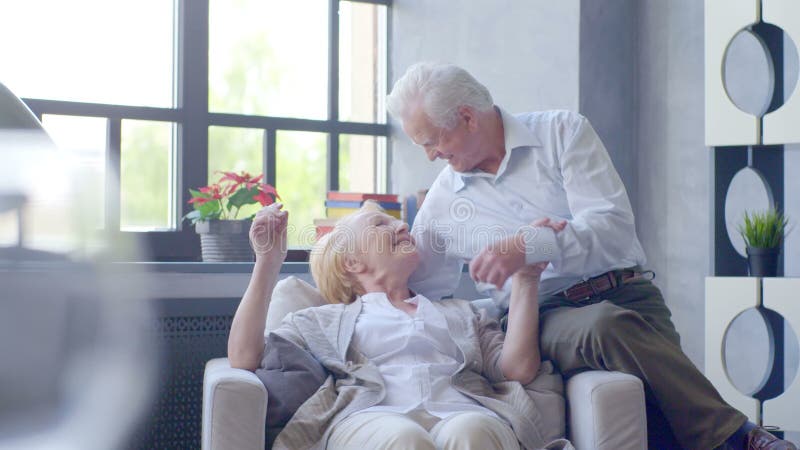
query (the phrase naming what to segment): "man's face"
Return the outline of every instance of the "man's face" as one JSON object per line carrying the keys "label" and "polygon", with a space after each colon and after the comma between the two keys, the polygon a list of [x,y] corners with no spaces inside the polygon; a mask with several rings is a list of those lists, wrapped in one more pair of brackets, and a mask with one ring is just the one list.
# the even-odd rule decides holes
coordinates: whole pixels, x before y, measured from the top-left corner
{"label": "man's face", "polygon": [[475,168],[481,160],[470,132],[470,126],[471,115],[459,115],[458,121],[452,129],[447,129],[435,126],[420,106],[412,109],[411,113],[407,115],[403,121],[404,130],[414,143],[423,148],[429,160],[444,159],[458,172],[467,172]]}

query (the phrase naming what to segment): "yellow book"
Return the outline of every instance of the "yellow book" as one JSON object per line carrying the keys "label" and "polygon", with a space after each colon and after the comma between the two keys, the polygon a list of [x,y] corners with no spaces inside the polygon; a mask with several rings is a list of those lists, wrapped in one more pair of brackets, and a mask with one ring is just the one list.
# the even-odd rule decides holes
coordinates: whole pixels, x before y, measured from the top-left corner
{"label": "yellow book", "polygon": [[[341,218],[358,211],[358,208],[339,208],[330,207],[326,208],[326,218]],[[401,210],[386,210],[385,213],[393,217],[398,219],[402,219],[402,214]]]}

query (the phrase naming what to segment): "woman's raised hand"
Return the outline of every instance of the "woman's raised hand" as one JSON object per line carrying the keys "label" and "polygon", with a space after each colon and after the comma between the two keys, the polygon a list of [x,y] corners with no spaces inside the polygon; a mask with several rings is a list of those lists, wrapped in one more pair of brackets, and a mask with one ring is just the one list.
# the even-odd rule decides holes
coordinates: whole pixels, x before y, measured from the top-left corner
{"label": "woman's raised hand", "polygon": [[283,262],[286,256],[287,250],[287,234],[288,212],[280,209],[284,206],[280,203],[274,203],[263,208],[257,212],[254,218],[249,232],[250,242],[256,256],[256,261],[264,259],[271,263],[278,264]]}

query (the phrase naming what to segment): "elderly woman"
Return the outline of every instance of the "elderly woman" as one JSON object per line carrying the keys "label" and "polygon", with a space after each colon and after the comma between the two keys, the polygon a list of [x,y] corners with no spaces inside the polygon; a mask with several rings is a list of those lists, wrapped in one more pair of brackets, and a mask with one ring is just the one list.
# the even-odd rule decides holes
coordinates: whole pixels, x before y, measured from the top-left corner
{"label": "elderly woman", "polygon": [[[420,261],[407,225],[369,204],[343,220],[312,249],[310,265],[316,284],[330,305],[305,309],[289,315],[275,333],[310,352],[332,375],[298,410],[275,441],[274,448],[383,449],[512,449],[570,445],[558,439],[563,432],[563,401],[558,377],[542,367],[538,343],[537,287],[543,264],[526,266],[514,275],[507,333],[503,334],[497,323],[475,310],[468,301],[444,300],[434,302],[409,290],[406,282]],[[257,257],[252,277],[232,323],[227,353],[232,366],[253,371],[259,367],[265,347],[264,331],[266,314],[286,251],[286,230],[288,215],[278,203],[262,209],[255,218],[249,235]],[[560,230],[564,225],[545,222],[534,224]]]}

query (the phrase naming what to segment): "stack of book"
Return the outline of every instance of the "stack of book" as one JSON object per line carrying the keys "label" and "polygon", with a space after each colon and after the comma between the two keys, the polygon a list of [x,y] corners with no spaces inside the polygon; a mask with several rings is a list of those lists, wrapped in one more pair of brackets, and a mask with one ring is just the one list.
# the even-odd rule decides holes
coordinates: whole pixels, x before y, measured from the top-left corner
{"label": "stack of book", "polygon": [[329,191],[325,202],[326,212],[326,218],[314,220],[317,239],[331,231],[336,222],[339,219],[357,211],[366,200],[372,200],[378,203],[385,211],[389,215],[398,219],[403,219],[402,209],[402,205],[398,200],[397,194],[382,194]]}
{"label": "stack of book", "polygon": [[327,199],[325,203],[327,218],[340,218],[357,211],[366,200],[372,200],[377,202],[385,211],[389,215],[402,220],[402,205],[398,201],[398,196],[394,194],[376,194],[332,191],[327,193]]}
{"label": "stack of book", "polygon": [[316,239],[319,240],[323,236],[331,231],[335,225],[338,219],[332,218],[323,218],[319,219],[314,219],[313,223],[314,223],[316,231]]}

